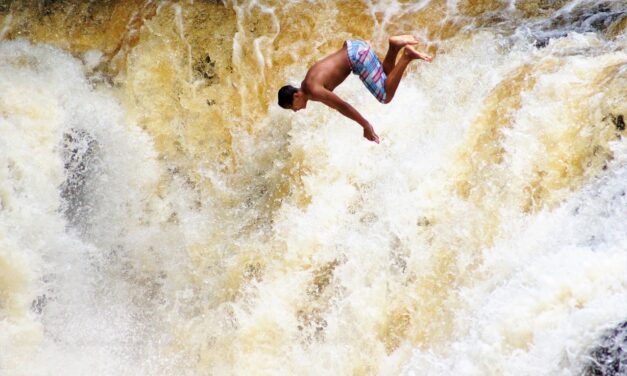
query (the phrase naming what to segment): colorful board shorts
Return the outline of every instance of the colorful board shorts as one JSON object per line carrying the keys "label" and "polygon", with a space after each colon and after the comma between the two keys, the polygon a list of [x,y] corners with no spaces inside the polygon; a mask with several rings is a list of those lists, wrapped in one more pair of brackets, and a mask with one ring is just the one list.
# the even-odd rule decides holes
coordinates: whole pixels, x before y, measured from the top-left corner
{"label": "colorful board shorts", "polygon": [[387,77],[384,72],[382,64],[367,42],[359,40],[347,40],[346,43],[349,63],[353,73],[358,75],[364,84],[372,94],[376,97],[379,102],[384,103],[386,99],[385,84]]}

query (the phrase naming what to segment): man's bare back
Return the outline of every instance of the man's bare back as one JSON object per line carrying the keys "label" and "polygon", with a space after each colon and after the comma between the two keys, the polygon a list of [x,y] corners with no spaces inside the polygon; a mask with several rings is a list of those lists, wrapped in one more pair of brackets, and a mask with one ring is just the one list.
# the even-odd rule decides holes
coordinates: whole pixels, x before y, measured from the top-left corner
{"label": "man's bare back", "polygon": [[322,86],[331,92],[348,77],[351,72],[351,68],[349,64],[346,47],[343,48],[324,58],[318,61],[312,66],[310,68],[301,84],[301,89],[309,94],[313,94],[310,89],[318,86]]}
{"label": "man's bare back", "polygon": [[[316,62],[308,71],[299,89],[288,85],[279,90],[279,105],[284,108],[298,111],[305,108],[309,100],[321,102],[334,109],[361,125],[364,130],[364,137],[379,144],[379,138],[370,124],[356,109],[336,95],[333,90],[342,83],[351,72],[358,74],[368,89],[383,103],[389,103],[392,99],[400,82],[403,73],[409,62],[416,59],[431,61],[429,56],[419,53],[410,46],[418,43],[417,39],[410,35],[389,37],[390,46],[383,64],[364,41],[347,41],[341,49]],[[404,47],[404,52],[397,63],[396,60],[399,50]]]}

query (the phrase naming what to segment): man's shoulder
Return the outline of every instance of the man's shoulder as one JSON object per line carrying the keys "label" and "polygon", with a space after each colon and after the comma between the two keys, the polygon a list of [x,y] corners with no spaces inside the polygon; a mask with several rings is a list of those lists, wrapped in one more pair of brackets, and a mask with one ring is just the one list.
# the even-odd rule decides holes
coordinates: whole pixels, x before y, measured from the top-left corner
{"label": "man's shoulder", "polygon": [[324,89],[324,87],[321,82],[318,81],[312,78],[306,78],[301,84],[301,89],[306,93],[310,95],[313,95],[323,89]]}
{"label": "man's shoulder", "polygon": [[316,100],[317,100],[321,97],[326,95],[326,94],[331,91],[329,90],[323,85],[319,84],[316,84],[309,87],[307,94],[310,95],[311,99]]}

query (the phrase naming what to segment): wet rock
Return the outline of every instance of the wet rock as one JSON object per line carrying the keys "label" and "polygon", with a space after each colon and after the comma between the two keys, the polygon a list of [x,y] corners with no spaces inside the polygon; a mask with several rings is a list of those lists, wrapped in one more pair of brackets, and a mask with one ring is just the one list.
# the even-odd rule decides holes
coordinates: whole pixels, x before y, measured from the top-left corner
{"label": "wet rock", "polygon": [[550,37],[547,37],[543,38],[535,39],[533,43],[536,48],[543,48],[547,46],[551,38]]}
{"label": "wet rock", "polygon": [[612,116],[612,121],[613,123],[619,131],[621,131],[625,130],[625,124],[623,115],[622,114],[617,116]]}
{"label": "wet rock", "polygon": [[627,11],[619,8],[615,9],[610,2],[598,4],[590,8],[581,7],[556,18],[556,22],[563,23],[566,29],[570,29],[579,32],[589,32],[598,31],[603,32],[612,24],[626,15]]}
{"label": "wet rock", "polygon": [[623,13],[623,15],[617,20],[610,25],[605,32],[605,35],[609,38],[615,38],[622,34],[627,28],[627,13]]}
{"label": "wet rock", "polygon": [[534,38],[534,45],[539,48],[545,47],[551,39],[560,38],[565,36],[572,32],[584,33],[589,32],[597,32],[605,34],[615,25],[622,22],[627,16],[627,10],[622,7],[616,2],[608,1],[604,1],[596,4],[584,3],[567,12],[556,12],[551,18],[541,21],[532,27]]}
{"label": "wet rock", "polygon": [[603,117],[602,121],[609,125],[610,123],[615,127],[618,132],[617,131],[616,135],[619,139],[621,136],[620,132],[625,130],[625,126],[624,115],[620,114],[617,115],[610,113],[609,114]]}
{"label": "wet rock", "polygon": [[193,66],[194,74],[197,79],[202,79],[206,80],[207,84],[211,85],[218,82],[218,76],[216,73],[216,68],[215,63],[207,53],[202,58],[196,61]]}
{"label": "wet rock", "polygon": [[0,14],[5,14],[9,12],[12,0],[0,0]]}
{"label": "wet rock", "polygon": [[63,147],[63,156],[66,179],[60,188],[60,194],[64,202],[64,206],[62,210],[69,222],[75,225],[79,223],[83,213],[89,208],[85,205],[86,199],[86,184],[91,174],[95,168],[95,164],[98,147],[98,143],[88,132],[78,129],[72,129],[71,132],[64,134]]}
{"label": "wet rock", "polygon": [[64,0],[42,0],[38,3],[40,14],[43,17],[52,15],[56,12],[62,10],[65,2]]}
{"label": "wet rock", "polygon": [[[623,131],[625,130],[625,126],[624,115],[622,114],[614,115],[616,114],[609,113],[609,114],[603,117],[602,120],[604,122],[608,122],[605,124],[611,123],[615,127],[618,132]],[[616,135],[619,136],[619,134]]]}
{"label": "wet rock", "polygon": [[582,376],[622,376],[627,375],[627,320],[606,332],[601,339],[598,345],[591,350],[589,354],[589,361],[582,372]]}

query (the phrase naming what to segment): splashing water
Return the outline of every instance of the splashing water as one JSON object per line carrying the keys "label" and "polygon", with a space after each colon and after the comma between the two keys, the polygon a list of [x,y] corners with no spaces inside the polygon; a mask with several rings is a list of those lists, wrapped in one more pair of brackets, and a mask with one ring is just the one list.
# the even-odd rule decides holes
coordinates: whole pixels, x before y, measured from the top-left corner
{"label": "splashing water", "polygon": [[[288,1],[168,2],[15,3],[0,7],[0,247],[0,375],[204,375],[208,374],[387,375],[577,375],[588,369],[594,350],[608,341],[606,333],[627,318],[627,148],[624,125],[627,108],[627,4],[620,1],[431,1],[414,2],[374,1],[341,3]],[[357,125],[316,102],[297,115],[274,106],[277,88],[286,81],[298,83],[312,62],[337,49],[346,38],[369,39],[382,54],[388,35],[403,32],[419,35],[436,58],[431,64],[413,62],[392,103],[382,107],[353,76],[336,90],[372,123],[383,140],[379,146],[364,141]]]}

